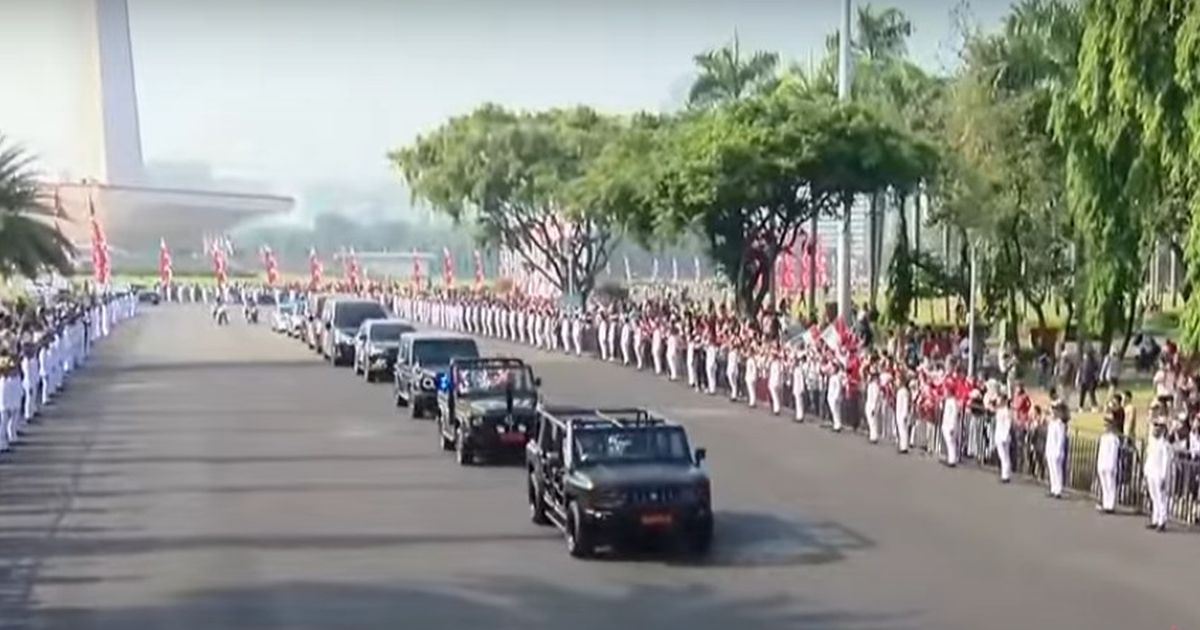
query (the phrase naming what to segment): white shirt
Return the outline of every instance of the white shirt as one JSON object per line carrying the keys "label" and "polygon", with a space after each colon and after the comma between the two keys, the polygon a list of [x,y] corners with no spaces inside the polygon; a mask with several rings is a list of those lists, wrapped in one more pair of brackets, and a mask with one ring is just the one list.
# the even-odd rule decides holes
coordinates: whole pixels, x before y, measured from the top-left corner
{"label": "white shirt", "polygon": [[997,444],[1008,444],[1011,436],[1012,418],[1012,410],[1006,405],[998,408],[995,413],[994,439]]}
{"label": "white shirt", "polygon": [[1147,479],[1158,481],[1162,481],[1167,478],[1173,457],[1173,452],[1170,445],[1165,437],[1159,437],[1151,436],[1147,442],[1143,472]]}
{"label": "white shirt", "polygon": [[1062,459],[1065,445],[1065,425],[1060,419],[1052,419],[1047,425],[1046,441],[1044,452],[1047,458],[1056,459]]}

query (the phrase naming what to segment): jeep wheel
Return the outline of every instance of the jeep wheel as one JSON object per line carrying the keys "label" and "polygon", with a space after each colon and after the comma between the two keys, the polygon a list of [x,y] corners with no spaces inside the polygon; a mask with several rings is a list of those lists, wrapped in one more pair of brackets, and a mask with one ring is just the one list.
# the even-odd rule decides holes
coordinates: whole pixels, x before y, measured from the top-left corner
{"label": "jeep wheel", "polygon": [[414,400],[409,403],[410,408],[411,418],[414,419],[419,419],[423,417],[423,407]]}
{"label": "jeep wheel", "polygon": [[687,541],[688,551],[692,554],[698,556],[705,556],[710,550],[713,538],[713,522],[710,520],[706,520],[692,527],[689,532]]}
{"label": "jeep wheel", "polygon": [[461,466],[468,466],[473,464],[473,455],[467,446],[465,437],[460,428],[456,433],[455,443],[456,459]]}
{"label": "jeep wheel", "polygon": [[566,525],[565,532],[568,551],[571,556],[578,558],[587,558],[593,554],[594,548],[591,532],[584,522],[578,503],[572,502],[568,510],[568,519]]}
{"label": "jeep wheel", "polygon": [[549,525],[549,520],[546,514],[546,507],[543,493],[536,483],[534,474],[531,470],[527,478],[527,483],[528,501],[530,509],[531,520],[534,524],[541,525]]}

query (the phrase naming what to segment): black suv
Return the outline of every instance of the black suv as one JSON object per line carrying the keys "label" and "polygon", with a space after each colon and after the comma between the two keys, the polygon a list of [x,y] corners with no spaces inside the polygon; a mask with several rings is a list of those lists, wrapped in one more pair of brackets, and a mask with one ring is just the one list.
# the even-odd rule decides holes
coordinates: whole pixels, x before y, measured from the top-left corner
{"label": "black suv", "polygon": [[526,447],[527,489],[532,521],[538,524],[552,523],[564,532],[569,553],[577,557],[589,557],[599,547],[666,538],[684,544],[691,553],[705,554],[714,535],[709,478],[701,466],[706,454],[704,448],[691,452],[685,428],[641,409],[603,409],[564,407],[545,407],[540,410],[538,434]]}
{"label": "black suv", "polygon": [[477,343],[470,337],[451,333],[429,332],[402,333],[393,373],[394,397],[397,406],[411,408],[412,418],[421,418],[426,410],[434,411],[437,407],[437,381],[445,375],[453,358],[476,358],[480,355]]}
{"label": "black suv", "polygon": [[450,367],[438,387],[438,422],[439,442],[443,450],[454,450],[460,465],[473,464],[477,455],[496,456],[508,454],[522,455],[527,443],[534,435],[537,425],[538,388],[541,382],[522,360],[514,358],[485,358],[463,359],[451,359]]}

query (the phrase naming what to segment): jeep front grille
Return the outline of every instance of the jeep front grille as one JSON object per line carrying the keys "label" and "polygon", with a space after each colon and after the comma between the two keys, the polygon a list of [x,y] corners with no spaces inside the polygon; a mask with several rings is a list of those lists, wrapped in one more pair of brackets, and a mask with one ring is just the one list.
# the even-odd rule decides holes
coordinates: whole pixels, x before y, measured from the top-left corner
{"label": "jeep front grille", "polygon": [[632,505],[651,505],[675,503],[679,500],[681,493],[681,488],[672,486],[656,486],[650,487],[633,489],[628,492],[629,503]]}

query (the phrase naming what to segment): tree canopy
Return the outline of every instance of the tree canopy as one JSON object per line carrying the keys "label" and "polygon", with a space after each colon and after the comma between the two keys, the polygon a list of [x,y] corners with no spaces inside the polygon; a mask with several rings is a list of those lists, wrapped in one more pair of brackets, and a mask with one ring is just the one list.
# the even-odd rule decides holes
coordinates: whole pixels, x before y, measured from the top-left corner
{"label": "tree canopy", "polygon": [[68,275],[72,270],[72,244],[54,225],[57,210],[48,203],[40,189],[33,168],[33,160],[23,149],[7,141],[0,135],[0,275],[19,275],[32,278],[49,269]]}

